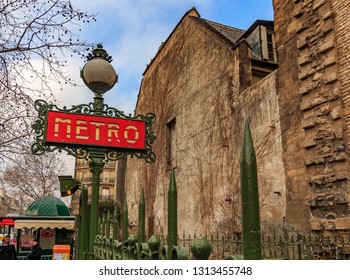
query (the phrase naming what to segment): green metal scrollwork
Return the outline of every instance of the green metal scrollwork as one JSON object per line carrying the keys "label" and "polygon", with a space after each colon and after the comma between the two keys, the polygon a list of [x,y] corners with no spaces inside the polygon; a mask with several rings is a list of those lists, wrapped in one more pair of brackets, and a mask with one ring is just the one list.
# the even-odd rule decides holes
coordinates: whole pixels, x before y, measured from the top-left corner
{"label": "green metal scrollwork", "polygon": [[153,145],[156,138],[152,130],[152,126],[155,122],[156,116],[152,113],[148,113],[145,115],[138,115],[134,117],[124,114],[124,112],[109,106],[103,103],[103,97],[95,97],[95,101],[88,104],[81,104],[73,106],[70,109],[65,106],[61,108],[53,104],[49,104],[44,100],[36,100],[34,105],[35,109],[38,113],[37,118],[32,126],[35,134],[35,142],[32,144],[31,149],[32,153],[36,155],[41,155],[47,152],[59,151],[60,152],[65,151],[69,154],[77,158],[83,158],[87,159],[89,156],[89,147],[79,147],[59,145],[51,146],[44,142],[45,126],[45,118],[48,112],[53,110],[54,111],[72,113],[120,118],[131,120],[140,120],[145,122],[146,126],[146,149],[143,151],[139,151],[123,149],[115,149],[111,148],[107,149],[106,154],[107,159],[112,160],[118,160],[126,158],[127,156],[136,157],[140,159],[144,159],[147,163],[154,163],[156,160],[156,156],[153,150]]}
{"label": "green metal scrollwork", "polygon": [[204,238],[201,236],[199,236],[198,238],[191,243],[191,250],[194,256],[197,260],[207,260],[209,257],[212,251],[212,247],[208,240]]}
{"label": "green metal scrollwork", "polygon": [[[168,258],[168,245],[166,244],[161,245],[161,240],[153,235],[145,242],[138,242],[134,235],[130,235],[125,242],[121,242],[110,237],[99,235],[97,235],[94,241],[94,253],[97,259],[112,260],[187,260],[188,256],[187,249],[182,246],[175,246],[172,248],[170,256]],[[191,251],[195,259],[200,260],[208,260],[212,251],[212,247],[206,238],[200,236],[191,243]],[[233,255],[226,259],[232,259]],[[238,257],[233,259],[239,259]]]}
{"label": "green metal scrollwork", "polygon": [[109,116],[114,117],[123,117],[128,118],[133,120],[138,119],[145,121],[146,125],[146,147],[147,147],[145,152],[136,153],[133,151],[124,150],[122,151],[109,151],[107,154],[107,158],[110,160],[118,160],[126,158],[129,154],[131,157],[135,157],[139,159],[144,159],[148,163],[154,163],[156,160],[156,156],[153,150],[152,146],[156,139],[156,137],[152,130],[152,126],[154,123],[156,118],[155,114],[151,113],[144,115],[138,115],[134,117],[124,115],[124,113],[114,108],[107,108],[105,113]]}
{"label": "green metal scrollwork", "polygon": [[87,56],[87,60],[90,60],[96,57],[101,57],[105,59],[109,62],[112,62],[113,60],[111,56],[104,50],[102,44],[98,43],[100,44],[97,44],[97,48],[93,49],[91,54],[90,52]]}
{"label": "green metal scrollwork", "polygon": [[171,252],[171,260],[187,260],[187,253],[186,248],[185,248],[181,246],[174,246]]}
{"label": "green metal scrollwork", "polygon": [[37,112],[38,112],[38,116],[32,127],[34,131],[35,135],[35,142],[32,144],[31,149],[32,154],[37,155],[41,155],[47,152],[51,152],[56,151],[60,152],[65,151],[69,154],[77,158],[88,158],[88,152],[87,148],[81,148],[61,146],[60,145],[54,146],[50,146],[46,144],[43,138],[45,131],[45,117],[48,111],[54,109],[58,111],[69,112],[84,113],[88,112],[89,105],[81,105],[75,106],[68,110],[65,106],[63,109],[58,108],[56,105],[50,104],[43,100],[36,100],[34,106]]}
{"label": "green metal scrollwork", "polygon": [[158,238],[153,235],[148,239],[148,244],[150,251],[150,259],[153,260],[159,260],[160,258],[159,247],[160,249],[160,242],[159,238]]}

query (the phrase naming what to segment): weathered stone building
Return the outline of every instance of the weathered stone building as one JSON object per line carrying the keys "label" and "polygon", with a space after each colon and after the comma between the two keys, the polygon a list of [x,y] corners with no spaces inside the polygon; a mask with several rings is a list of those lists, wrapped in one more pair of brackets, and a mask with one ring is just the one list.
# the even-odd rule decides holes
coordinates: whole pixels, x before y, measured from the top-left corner
{"label": "weathered stone building", "polygon": [[0,187],[0,216],[15,215],[23,214],[26,210],[30,202],[29,200],[25,200],[21,197],[13,197],[9,195],[6,191],[4,187]]}
{"label": "weathered stone building", "polygon": [[286,189],[287,203],[286,222],[303,229],[308,228],[319,230],[323,228],[341,230],[350,228],[349,211],[349,161],[348,157],[349,135],[349,96],[349,68],[348,55],[350,44],[349,30],[350,26],[350,2],[345,0],[298,0],[288,1],[274,0],[276,42],[279,62],[277,74],[277,89],[279,97],[280,119],[282,131],[283,153],[283,160],[286,173]]}
{"label": "weathered stone building", "polygon": [[[273,22],[257,21],[247,32],[202,19],[195,9],[190,9],[184,16],[164,43],[144,73],[136,109],[136,113],[154,112],[158,118],[155,127],[156,140],[155,149],[158,161],[154,164],[148,164],[132,159],[128,161],[126,190],[129,212],[132,222],[137,224],[137,207],[141,188],[145,190],[148,232],[165,233],[167,221],[167,197],[169,174],[171,168],[175,167],[179,206],[179,231],[185,230],[189,233],[221,230],[240,231],[240,203],[239,160],[242,139],[241,134],[243,118],[249,118],[255,135],[260,168],[262,220],[281,224],[285,215],[284,171],[281,158],[282,148],[280,137],[275,72],[269,75],[276,67],[276,57],[273,46]],[[266,40],[261,44],[261,38]],[[267,41],[267,34],[271,35]]]}
{"label": "weathered stone building", "polygon": [[175,168],[178,193],[179,231],[185,230],[189,233],[221,230],[240,231],[240,201],[239,160],[241,145],[243,118],[249,119],[257,155],[259,178],[261,218],[263,224],[296,227],[299,231],[329,229],[343,230],[350,227],[349,212],[349,168],[348,151],[350,128],[350,86],[348,55],[350,44],[350,3],[346,0],[294,0],[290,1],[274,0],[275,22],[257,21],[247,32],[202,19],[196,10],[192,9],[186,13],[164,43],[144,73],[135,113],[153,112],[157,115],[155,152],[158,158],[156,164],[148,164],[132,159],[128,160],[125,186],[131,221],[136,225],[138,202],[141,188],[145,190],[148,233],[165,233],[166,225],[168,176],[170,168]]}
{"label": "weathered stone building", "polygon": [[[116,161],[108,161],[103,168],[103,172],[101,174],[100,179],[99,200],[101,204],[114,203],[115,199],[115,177]],[[85,185],[88,189],[89,198],[91,196],[92,186],[92,174],[89,166],[89,162],[84,159],[76,159],[75,164],[75,179]],[[79,190],[72,195],[71,206],[72,210],[71,212],[75,215],[79,213],[79,199],[81,191]]]}

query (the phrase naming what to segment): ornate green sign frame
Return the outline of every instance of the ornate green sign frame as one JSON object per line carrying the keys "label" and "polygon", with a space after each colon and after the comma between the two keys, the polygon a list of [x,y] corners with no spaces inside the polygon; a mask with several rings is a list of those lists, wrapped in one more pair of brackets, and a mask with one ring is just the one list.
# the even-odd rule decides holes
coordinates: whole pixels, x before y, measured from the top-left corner
{"label": "ornate green sign frame", "polygon": [[89,146],[80,145],[72,146],[68,146],[56,144],[54,146],[46,143],[44,139],[46,118],[48,111],[57,111],[61,112],[83,114],[88,115],[103,116],[127,119],[132,120],[140,120],[146,123],[146,151],[138,151],[119,148],[115,149],[111,148],[106,148],[106,156],[108,160],[118,160],[126,158],[129,154],[132,158],[134,156],[140,159],[144,159],[148,163],[155,163],[156,157],[152,145],[156,139],[156,137],[152,130],[152,126],[155,121],[156,117],[154,113],[148,113],[145,115],[138,115],[134,117],[125,115],[123,112],[115,108],[110,107],[102,102],[102,97],[95,97],[95,101],[88,104],[82,104],[74,106],[69,109],[65,107],[61,109],[53,104],[49,104],[43,100],[35,100],[35,109],[38,113],[38,116],[35,122],[32,126],[36,135],[35,139],[35,143],[32,144],[31,148],[32,154],[39,155],[49,152],[57,151],[62,152],[62,150],[66,151],[68,154],[78,158],[89,159]]}

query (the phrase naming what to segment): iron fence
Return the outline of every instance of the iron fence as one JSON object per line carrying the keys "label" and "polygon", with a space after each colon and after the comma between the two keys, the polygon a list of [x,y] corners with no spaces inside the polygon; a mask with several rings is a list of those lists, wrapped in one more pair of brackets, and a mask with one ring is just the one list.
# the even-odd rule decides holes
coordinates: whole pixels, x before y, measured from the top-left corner
{"label": "iron fence", "polygon": [[[278,259],[287,260],[346,260],[350,259],[350,229],[344,236],[337,233],[332,234],[326,233],[311,234],[303,236],[294,232],[290,234],[286,232],[282,235],[266,235],[262,234],[262,251],[263,259],[268,260]],[[186,252],[186,259],[196,259],[190,246],[200,237],[204,238],[211,244],[211,252],[209,258],[213,260],[235,259],[239,259],[243,258],[243,242],[241,234],[222,234],[218,233],[214,234],[201,236],[197,234],[192,235],[183,233],[178,238],[177,243],[179,247],[183,248],[183,252]],[[127,259],[139,259],[137,253],[138,244],[136,238],[134,245],[130,247],[130,240],[126,241],[128,248],[122,244],[122,242],[115,241],[99,235],[97,245],[98,259],[106,259],[106,257],[113,259],[113,243],[115,248],[117,243],[119,243],[120,253],[117,259],[126,259],[122,256],[127,254]],[[159,253],[159,259],[167,259],[161,255],[167,243],[167,237],[157,236],[160,244],[158,251]],[[146,257],[143,259],[150,259]]]}
{"label": "iron fence", "polygon": [[[263,259],[301,260],[346,260],[350,259],[350,229],[343,236],[338,233],[331,233],[327,232],[313,233],[306,236],[303,236],[294,232],[290,233],[286,232],[282,235],[266,235],[262,232],[262,251]],[[233,258],[231,256],[236,256],[243,255],[243,240],[241,234],[218,234],[206,235],[204,236],[212,246],[212,250],[210,258],[216,260]],[[178,244],[186,248],[189,259],[193,259],[191,252],[191,243],[196,239],[198,235],[186,235],[183,233],[178,240]]]}
{"label": "iron fence", "polygon": [[247,259],[255,259],[247,256],[244,246],[248,243],[250,247],[259,249],[259,259],[307,260],[330,259],[338,260],[350,259],[350,231],[327,231],[313,232],[307,235],[301,235],[295,229],[285,225],[277,227],[273,225],[262,227],[258,242],[251,244],[251,239],[247,238],[243,243],[244,230],[240,233],[230,233],[222,234],[218,232],[214,234],[198,235],[180,234],[177,230],[177,194],[175,178],[173,170],[171,170],[168,194],[168,231],[167,236],[156,236],[146,237],[145,208],[144,194],[141,190],[139,205],[139,217],[137,231],[133,235],[129,233],[128,210],[126,200],[119,212],[115,204],[112,214],[110,209],[103,213],[94,246],[95,257],[99,259],[211,259],[215,260],[228,259],[242,259],[244,254]]}
{"label": "iron fence", "polygon": [[216,234],[207,234],[203,235],[193,234],[194,235],[188,234],[187,236],[184,232],[178,239],[178,243],[182,246],[187,249],[189,259],[195,259],[192,253],[191,248],[191,244],[200,236],[204,237],[211,245],[212,250],[209,259],[217,260],[229,258],[233,256],[238,256],[243,255],[243,242],[242,238],[240,234],[221,234],[217,232]]}
{"label": "iron fence", "polygon": [[[177,192],[174,169],[170,173],[168,193],[168,215],[167,236],[157,236],[146,237],[145,201],[143,189],[140,196],[137,235],[130,235],[129,228],[127,200],[124,202],[120,211],[114,206],[113,215],[110,209],[103,213],[98,230],[98,234],[94,240],[93,252],[87,252],[97,259],[206,259],[212,259],[216,260],[227,259],[242,259],[243,255],[248,259],[312,260],[327,259],[341,260],[350,259],[350,230],[343,232],[336,231],[332,232],[328,231],[302,235],[294,230],[289,230],[286,226],[265,230],[261,227],[259,219],[259,211],[256,161],[254,149],[248,122],[245,121],[241,166],[242,206],[242,230],[241,234],[222,234],[218,233],[206,236],[179,234],[177,230]],[[78,250],[80,255],[86,255],[87,247],[81,246]],[[86,227],[79,227],[81,232],[86,232]]]}
{"label": "iron fence", "polygon": [[285,234],[282,236],[269,236],[264,238],[262,246],[263,246],[264,259],[275,259],[298,260],[345,260],[350,259],[350,229],[343,235],[338,232],[331,233],[327,232],[313,233],[306,236],[298,235],[291,235]]}

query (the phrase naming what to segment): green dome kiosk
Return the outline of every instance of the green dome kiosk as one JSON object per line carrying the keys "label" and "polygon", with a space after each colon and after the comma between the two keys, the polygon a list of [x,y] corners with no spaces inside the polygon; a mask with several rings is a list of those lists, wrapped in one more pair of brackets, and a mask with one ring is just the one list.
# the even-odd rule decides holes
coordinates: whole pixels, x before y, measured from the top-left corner
{"label": "green dome kiosk", "polygon": [[33,202],[28,208],[24,215],[16,217],[14,223],[14,227],[17,232],[17,252],[20,259],[26,257],[21,257],[28,255],[31,249],[33,239],[38,239],[43,251],[43,259],[51,259],[53,246],[58,244],[61,245],[71,245],[74,231],[75,217],[70,215],[70,212],[68,208],[60,199],[53,197],[43,197]]}
{"label": "green dome kiosk", "polygon": [[60,199],[53,197],[43,197],[33,202],[28,208],[25,213],[26,216],[70,216],[70,213],[68,208]]}

